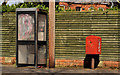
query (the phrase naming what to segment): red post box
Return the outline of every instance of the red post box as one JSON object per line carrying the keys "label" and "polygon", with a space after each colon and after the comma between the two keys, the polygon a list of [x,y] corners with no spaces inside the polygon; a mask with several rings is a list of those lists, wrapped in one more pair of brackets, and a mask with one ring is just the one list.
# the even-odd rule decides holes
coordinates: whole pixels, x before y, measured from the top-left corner
{"label": "red post box", "polygon": [[101,39],[102,41],[101,37],[96,36],[92,35],[91,35],[87,37],[86,38],[86,54],[101,54]]}

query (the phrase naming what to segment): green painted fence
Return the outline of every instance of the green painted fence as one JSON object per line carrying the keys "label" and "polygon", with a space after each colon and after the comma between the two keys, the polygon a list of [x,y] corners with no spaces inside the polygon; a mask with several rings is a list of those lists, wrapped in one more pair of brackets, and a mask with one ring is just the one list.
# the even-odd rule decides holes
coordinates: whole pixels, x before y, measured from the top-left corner
{"label": "green painted fence", "polygon": [[10,13],[6,12],[7,13],[3,13],[2,18],[2,27],[0,31],[0,35],[2,35],[2,40],[0,42],[1,43],[3,44],[0,44],[0,48],[2,48],[0,50],[2,50],[2,53],[1,53],[3,57],[15,57],[16,55],[16,42],[15,44],[16,38],[16,17],[15,12],[8,12]]}
{"label": "green painted fence", "polygon": [[85,56],[85,41],[87,36],[92,35],[100,36],[102,39],[102,54],[100,56],[100,60],[103,60],[108,61],[106,60],[118,61],[119,56],[118,55],[120,54],[119,50],[119,46],[120,44],[118,42],[119,37],[119,32],[120,28],[119,27],[120,23],[118,23],[118,20],[120,20],[120,14],[117,12],[108,12],[108,14],[106,14],[103,12],[58,12],[60,13],[56,13],[56,24],[55,28],[56,34],[56,42],[55,46],[56,52],[56,58],[63,59],[77,59],[84,60]]}
{"label": "green painted fence", "polygon": [[[120,54],[119,49],[120,45],[119,41],[120,21],[119,23],[120,18],[120,14],[117,12],[108,12],[108,14],[104,14],[104,12],[60,12],[56,12],[56,16],[55,37],[55,55],[56,59],[72,59],[83,60],[85,57],[85,38],[90,35],[94,35],[102,37],[102,53],[100,56],[100,60],[107,60],[118,61],[118,55]],[[16,42],[15,44],[16,36],[16,28],[15,30],[16,24],[16,17],[15,12],[7,12],[2,15],[1,14],[0,18],[2,18],[2,25],[0,28],[0,35],[2,35],[2,39],[0,42],[0,52],[2,52],[2,56],[7,57],[15,57],[16,55],[16,46],[15,48]]]}

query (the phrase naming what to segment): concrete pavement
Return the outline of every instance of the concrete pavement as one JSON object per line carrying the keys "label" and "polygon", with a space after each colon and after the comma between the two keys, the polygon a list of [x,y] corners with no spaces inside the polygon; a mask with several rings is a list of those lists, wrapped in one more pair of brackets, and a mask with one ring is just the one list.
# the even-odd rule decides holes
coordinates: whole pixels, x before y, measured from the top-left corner
{"label": "concrete pavement", "polygon": [[107,75],[105,74],[111,75],[109,74],[115,75],[113,74],[118,75],[120,75],[120,71],[117,69],[105,69],[101,68],[91,69],[78,68],[72,67],[74,68],[59,68],[61,67],[53,68],[41,68],[35,69],[34,66],[24,67],[20,67],[16,68],[15,66],[11,65],[4,65],[0,66],[2,67],[2,75],[28,75],[26,74],[31,75],[37,75],[41,74],[39,75],[43,74],[46,75],[44,74],[49,75],[59,75],[63,74],[61,75],[66,74],[70,75],[74,74],[72,75],[79,74],[84,74],[82,75],[90,74],[88,75],[93,74],[91,75],[96,74],[98,75],[99,73],[101,75],[101,74],[105,75],[103,74]]}

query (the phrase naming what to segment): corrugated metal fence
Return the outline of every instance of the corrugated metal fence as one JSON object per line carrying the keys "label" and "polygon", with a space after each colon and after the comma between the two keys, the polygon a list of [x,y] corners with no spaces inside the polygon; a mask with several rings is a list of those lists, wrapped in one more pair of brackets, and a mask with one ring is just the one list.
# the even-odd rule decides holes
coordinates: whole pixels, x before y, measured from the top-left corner
{"label": "corrugated metal fence", "polygon": [[[56,28],[55,33],[56,31],[55,38],[56,36],[55,40],[56,44],[55,45],[56,59],[70,59],[83,60],[85,57],[85,38],[90,35],[94,35],[102,37],[102,53],[100,56],[100,60],[107,60],[118,61],[118,55],[120,54],[119,49],[120,45],[119,40],[119,35],[120,27],[119,29],[120,24],[119,19],[120,21],[120,14],[117,12],[108,12],[108,14],[107,14],[103,12],[58,12],[60,13],[56,13]],[[16,25],[16,16],[14,12],[11,12],[7,13],[3,13],[3,14],[0,18],[2,17],[2,26],[0,30],[0,35],[2,35],[2,41],[0,41],[0,48],[3,55],[3,57],[15,57],[16,55],[15,39],[16,39],[15,27]]]}
{"label": "corrugated metal fence", "polygon": [[16,45],[15,47],[16,43],[16,28],[15,30],[16,26],[16,17],[15,12],[5,12],[7,13],[3,13],[2,18],[2,29],[0,31],[0,35],[2,35],[2,39],[1,43],[2,43],[0,46],[1,49],[0,50],[2,50],[2,53],[1,53],[3,57],[16,57]]}
{"label": "corrugated metal fence", "polygon": [[120,23],[118,23],[118,21],[120,18],[118,12],[108,12],[107,14],[103,12],[99,12],[100,11],[96,12],[64,12],[56,13],[56,46],[55,44],[56,52],[56,58],[59,59],[69,59],[80,60],[84,60],[85,56],[85,38],[90,35],[94,35],[99,36],[102,38],[102,54],[100,56],[100,60],[105,60],[105,61],[109,60],[114,61],[118,61],[118,55],[120,54],[119,49],[120,45],[119,47],[118,41],[119,37],[118,37],[120,29],[119,27]]}

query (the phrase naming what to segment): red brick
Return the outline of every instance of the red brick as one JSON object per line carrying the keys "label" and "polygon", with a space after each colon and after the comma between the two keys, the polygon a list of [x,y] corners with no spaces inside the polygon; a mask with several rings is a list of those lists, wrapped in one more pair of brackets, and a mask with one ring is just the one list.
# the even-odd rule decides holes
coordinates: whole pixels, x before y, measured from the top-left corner
{"label": "red brick", "polygon": [[[55,61],[56,64],[54,65],[65,66],[76,66],[74,65],[79,66],[83,66],[84,65],[84,61],[82,60],[72,60],[60,59],[56,59],[56,63]],[[102,61],[102,67],[110,67],[108,68],[112,67],[115,68],[119,68],[119,66],[120,62],[114,61]],[[5,59],[6,57],[0,57],[0,62],[3,64],[9,64],[10,65],[15,63],[16,61],[16,57],[10,57],[11,58],[11,62],[5,62]],[[48,64],[47,66],[49,66]],[[8,58],[8,57],[7,57],[7,58]]]}
{"label": "red brick", "polygon": [[[94,5],[88,4],[74,4],[68,5],[68,3],[64,2],[59,2],[59,5],[64,5],[65,6],[65,10],[67,10],[69,6],[71,9],[71,10],[75,10],[77,6],[78,7],[81,7],[81,11],[88,11],[88,8],[92,6],[96,9],[94,10],[98,10],[99,7],[104,8],[105,11],[107,8],[110,8],[105,5],[101,4],[92,4]],[[85,10],[82,10],[82,8],[85,8]]]}
{"label": "red brick", "polygon": [[119,64],[120,62],[112,61],[103,61],[103,67],[114,67],[119,68]]}

